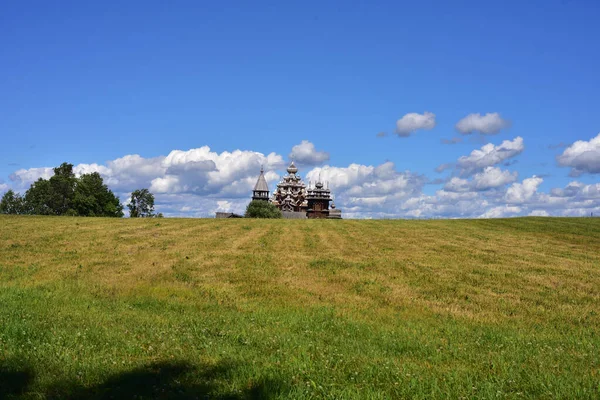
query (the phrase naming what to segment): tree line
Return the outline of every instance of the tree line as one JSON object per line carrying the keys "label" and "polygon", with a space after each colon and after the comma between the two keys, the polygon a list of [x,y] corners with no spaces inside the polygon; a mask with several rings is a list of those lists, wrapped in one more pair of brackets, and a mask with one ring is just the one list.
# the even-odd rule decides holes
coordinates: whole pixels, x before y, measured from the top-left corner
{"label": "tree line", "polygon": [[[0,201],[0,213],[5,214],[56,215],[102,217],[123,217],[123,207],[118,198],[104,183],[100,174],[96,172],[76,176],[73,170],[73,164],[65,163],[53,169],[54,175],[48,179],[38,178],[22,196],[11,189],[6,192]],[[139,189],[132,192],[129,204],[130,217],[162,217],[162,214],[154,214],[154,195],[147,189]]]}

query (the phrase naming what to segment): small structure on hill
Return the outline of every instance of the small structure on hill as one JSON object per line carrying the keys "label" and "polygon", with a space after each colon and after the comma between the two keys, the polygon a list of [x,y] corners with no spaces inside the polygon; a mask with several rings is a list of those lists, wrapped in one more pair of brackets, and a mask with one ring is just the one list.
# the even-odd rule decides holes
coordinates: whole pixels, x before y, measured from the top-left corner
{"label": "small structure on hill", "polygon": [[243,215],[235,214],[237,213],[225,212],[216,212],[216,218],[243,218]]}
{"label": "small structure on hill", "polygon": [[269,189],[264,174],[264,170],[261,166],[260,174],[258,178],[257,182],[253,190],[252,200],[269,201]]}
{"label": "small structure on hill", "polygon": [[[269,201],[282,211],[284,218],[293,219],[318,218],[330,218],[341,219],[341,210],[336,209],[333,200],[330,190],[319,180],[314,187],[307,187],[298,174],[298,169],[292,160],[287,169],[287,173],[277,185],[272,197]],[[262,168],[253,192],[252,200],[265,200],[265,194],[268,201],[268,186],[264,176],[264,172]]]}
{"label": "small structure on hill", "polygon": [[333,201],[330,207],[328,218],[331,219],[342,219],[341,210],[336,208],[335,203],[334,205]]}
{"label": "small structure on hill", "polygon": [[330,190],[324,187],[324,184],[319,180],[313,188],[309,187],[308,192],[307,199],[308,205],[307,214],[308,218],[328,218],[330,212],[329,208],[329,204],[332,200]]}

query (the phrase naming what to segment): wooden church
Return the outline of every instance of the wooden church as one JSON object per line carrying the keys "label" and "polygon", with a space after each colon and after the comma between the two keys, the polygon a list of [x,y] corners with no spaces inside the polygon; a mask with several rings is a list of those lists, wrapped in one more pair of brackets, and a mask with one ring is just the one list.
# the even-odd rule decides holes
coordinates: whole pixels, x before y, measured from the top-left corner
{"label": "wooden church", "polygon": [[317,182],[312,188],[309,184],[308,188],[297,173],[298,169],[292,161],[287,169],[287,173],[278,184],[272,197],[270,199],[268,185],[264,176],[264,171],[262,167],[256,184],[253,191],[252,200],[258,200],[269,201],[281,210],[285,218],[320,218],[341,219],[341,210],[335,208],[330,190],[324,186],[323,182]]}

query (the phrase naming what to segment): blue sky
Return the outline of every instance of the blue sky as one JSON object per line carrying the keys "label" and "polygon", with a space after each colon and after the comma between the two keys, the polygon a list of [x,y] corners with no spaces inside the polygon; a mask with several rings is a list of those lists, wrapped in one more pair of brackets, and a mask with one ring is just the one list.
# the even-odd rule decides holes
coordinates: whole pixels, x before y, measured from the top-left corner
{"label": "blue sky", "polygon": [[[97,166],[124,200],[136,184],[147,185],[170,174],[165,161],[173,150],[189,151],[207,145],[214,154],[243,150],[237,161],[248,158],[246,165],[223,160],[178,177],[179,186],[163,184],[157,200],[168,215],[209,215],[218,207],[240,210],[250,195],[242,194],[256,174],[254,153],[282,156],[268,165],[272,187],[282,173],[292,147],[307,140],[328,157],[307,158],[301,174],[310,176],[329,167],[332,185],[349,216],[456,216],[475,217],[497,208],[498,212],[486,216],[523,215],[541,209],[552,215],[578,215],[600,209],[600,198],[576,196],[560,208],[535,196],[576,183],[581,190],[599,191],[595,157],[600,155],[592,140],[600,131],[600,44],[600,3],[596,1],[545,1],[537,1],[323,2],[93,2],[8,2],[0,13],[0,189],[23,189],[46,168],[67,162]],[[441,173],[434,171],[441,164],[453,163],[490,142],[496,146],[521,136],[525,148],[502,162],[488,165],[514,175],[499,187],[455,190],[464,202],[481,201],[477,209],[424,208],[414,214],[406,203],[418,198],[430,205],[453,177],[471,181],[479,171],[450,168]],[[507,124],[496,134],[461,134],[454,126],[467,115],[495,113]],[[118,172],[108,162],[133,154],[162,164],[163,170],[139,180],[132,178],[142,167],[136,164]],[[406,113],[435,114],[435,128],[418,130],[403,138],[396,133],[397,123]],[[532,176],[542,177],[529,204],[510,202],[506,190]],[[395,174],[383,180],[373,171],[349,181],[349,164],[378,167],[392,161]],[[367,193],[367,187],[386,187],[385,181],[408,180],[408,175],[420,177],[409,188],[396,183],[378,196]],[[577,140],[589,142],[561,163],[556,158]],[[461,144],[443,144],[441,139],[461,138]],[[238,188],[233,192],[225,186],[226,176]],[[190,152],[188,161],[196,164],[201,156]]]}

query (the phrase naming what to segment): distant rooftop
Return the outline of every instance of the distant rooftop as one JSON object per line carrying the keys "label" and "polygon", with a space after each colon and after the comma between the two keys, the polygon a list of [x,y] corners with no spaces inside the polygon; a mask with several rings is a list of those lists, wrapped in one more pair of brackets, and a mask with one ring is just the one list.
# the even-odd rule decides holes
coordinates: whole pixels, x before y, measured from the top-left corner
{"label": "distant rooftop", "polygon": [[262,191],[269,192],[268,185],[264,176],[264,171],[262,167],[261,168],[260,174],[259,176],[256,184],[254,188],[254,191]]}

